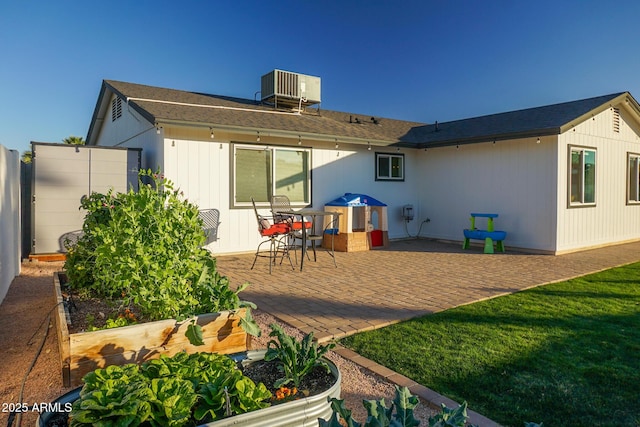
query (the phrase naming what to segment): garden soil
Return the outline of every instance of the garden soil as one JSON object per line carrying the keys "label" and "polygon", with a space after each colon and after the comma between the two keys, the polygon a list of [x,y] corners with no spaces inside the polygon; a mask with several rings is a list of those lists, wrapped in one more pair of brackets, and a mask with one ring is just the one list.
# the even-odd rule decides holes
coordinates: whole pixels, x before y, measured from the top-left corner
{"label": "garden soil", "polygon": [[[61,366],[57,340],[53,319],[54,298],[53,293],[53,273],[62,270],[63,262],[23,261],[21,275],[14,280],[0,308],[0,426],[7,426],[10,415],[7,411],[19,405],[24,412],[15,417],[12,426],[33,426],[38,415],[37,409],[69,390],[62,385]],[[366,413],[362,406],[362,400],[384,398],[388,405],[394,397],[394,385],[332,352],[327,356],[339,367],[342,376],[341,395],[347,407],[353,410],[354,418],[362,423],[366,418]],[[279,322],[267,313],[257,310],[254,315],[263,332],[262,337],[252,339],[252,349],[265,348],[268,340],[269,324],[278,322],[287,333],[299,338],[304,335],[298,330]],[[423,401],[416,411],[416,418],[422,421],[421,425],[427,425],[428,417],[434,413]]]}

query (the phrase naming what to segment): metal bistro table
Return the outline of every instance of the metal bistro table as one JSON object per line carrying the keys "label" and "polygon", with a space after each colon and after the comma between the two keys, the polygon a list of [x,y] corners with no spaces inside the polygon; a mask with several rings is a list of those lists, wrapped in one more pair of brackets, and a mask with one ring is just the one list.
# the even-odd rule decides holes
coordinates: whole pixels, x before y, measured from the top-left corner
{"label": "metal bistro table", "polygon": [[[332,216],[332,220],[328,223],[336,225],[330,229],[333,234],[338,228],[337,224],[334,223],[341,213],[329,211],[309,209],[302,209],[298,210],[293,210],[277,211],[277,215],[284,215],[288,216],[299,217],[302,224],[301,231],[301,249],[300,271],[303,271],[304,260],[307,253],[307,241],[311,241],[314,254],[314,261],[316,261],[315,245],[317,241],[322,241],[325,229],[324,225],[320,233],[316,233],[316,218],[319,217]],[[304,226],[304,217],[311,217],[311,226],[310,231]],[[335,257],[335,254],[332,246],[330,255],[333,259],[334,264],[337,268]]]}

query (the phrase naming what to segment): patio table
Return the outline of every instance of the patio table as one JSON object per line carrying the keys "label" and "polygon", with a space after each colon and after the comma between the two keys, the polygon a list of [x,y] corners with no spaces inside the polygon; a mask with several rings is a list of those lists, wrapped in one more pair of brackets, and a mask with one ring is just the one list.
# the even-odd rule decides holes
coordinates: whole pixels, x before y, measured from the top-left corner
{"label": "patio table", "polygon": [[[311,241],[312,247],[314,254],[314,262],[317,261],[315,247],[316,241],[323,241],[324,225],[322,228],[322,232],[320,234],[316,233],[316,218],[319,217],[331,216],[333,222],[335,217],[338,217],[342,213],[329,211],[309,209],[302,209],[298,210],[291,210],[277,211],[276,214],[287,216],[299,217],[302,224],[304,224],[304,217],[311,217],[311,227],[310,232],[306,227],[302,226],[301,231],[301,238],[302,242],[301,247],[301,252],[300,271],[303,271],[304,260],[307,253],[307,240]],[[332,247],[330,254],[336,267],[337,265],[335,258],[335,254]]]}

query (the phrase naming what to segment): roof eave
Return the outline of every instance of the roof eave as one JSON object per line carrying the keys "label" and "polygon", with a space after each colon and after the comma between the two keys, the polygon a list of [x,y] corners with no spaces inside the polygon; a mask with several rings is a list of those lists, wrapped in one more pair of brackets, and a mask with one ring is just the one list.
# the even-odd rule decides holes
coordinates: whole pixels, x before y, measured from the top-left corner
{"label": "roof eave", "polygon": [[223,125],[210,122],[193,122],[169,119],[155,118],[155,123],[159,126],[199,127],[241,134],[253,134],[259,132],[263,136],[274,136],[286,138],[341,143],[347,143],[360,145],[385,146],[409,146],[408,144],[395,140],[386,140],[370,138],[350,137],[339,135],[304,132],[261,127],[254,127],[238,125]]}
{"label": "roof eave", "polygon": [[598,114],[599,114],[609,108],[611,108],[628,100],[627,104],[632,105],[635,107],[637,113],[640,114],[640,108],[635,100],[629,92],[625,92],[607,102],[606,102],[582,115],[577,117],[561,126],[560,128],[560,134],[570,130],[579,124]]}
{"label": "roof eave", "polygon": [[422,149],[472,144],[510,140],[529,138],[535,138],[552,135],[558,135],[560,132],[560,128],[548,128],[546,129],[530,130],[522,132],[518,132],[490,135],[484,135],[473,137],[458,139],[454,139],[432,142],[428,142],[417,144],[417,148]]}
{"label": "roof eave", "polygon": [[92,117],[86,139],[86,145],[96,145],[97,140],[97,136],[103,124],[109,108],[108,102],[112,94],[114,94],[126,102],[128,108],[132,108],[141,116],[152,124],[156,121],[154,116],[146,110],[134,102],[130,102],[128,97],[109,84],[107,81],[103,80],[102,86],[96,104]]}

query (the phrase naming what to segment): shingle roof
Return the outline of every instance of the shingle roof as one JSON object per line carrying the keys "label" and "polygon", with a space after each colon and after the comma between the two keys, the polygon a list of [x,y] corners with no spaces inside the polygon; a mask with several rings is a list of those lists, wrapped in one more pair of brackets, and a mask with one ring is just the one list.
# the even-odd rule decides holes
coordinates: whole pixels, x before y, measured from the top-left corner
{"label": "shingle roof", "polygon": [[428,147],[508,139],[557,134],[565,131],[567,127],[588,116],[619,102],[616,98],[622,97],[627,91],[613,94],[575,101],[478,117],[423,126],[413,130],[416,139],[422,141],[422,147]]}
{"label": "shingle roof", "polygon": [[637,107],[637,103],[627,92],[623,92],[582,100],[435,124],[430,124],[375,117],[368,115],[317,109],[309,109],[300,115],[289,111],[275,110],[273,106],[253,100],[170,89],[110,80],[104,80],[87,138],[89,144],[93,143],[96,123],[100,114],[104,115],[110,92],[116,93],[151,123],[178,123],[204,126],[279,132],[363,142],[368,141],[409,147],[422,148],[544,135],[559,134],[567,127],[622,100],[627,95]]}
{"label": "shingle roof", "polygon": [[307,113],[297,114],[290,111],[277,111],[271,106],[252,100],[169,89],[108,80],[103,85],[128,100],[129,104],[152,123],[159,122],[178,122],[203,124],[207,126],[238,127],[260,130],[274,130],[311,135],[318,135],[395,143],[402,141],[415,142],[405,137],[413,128],[425,125],[420,123],[389,119],[376,119],[377,124],[368,116],[325,110],[308,109]]}

